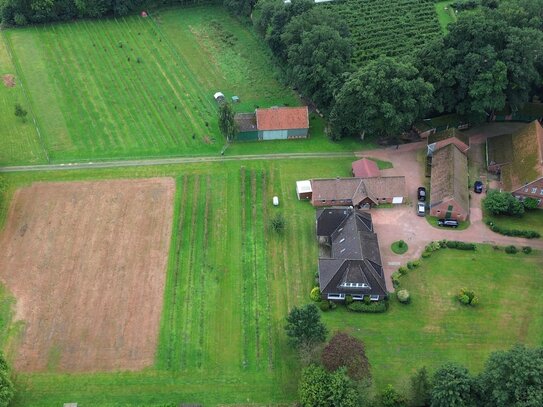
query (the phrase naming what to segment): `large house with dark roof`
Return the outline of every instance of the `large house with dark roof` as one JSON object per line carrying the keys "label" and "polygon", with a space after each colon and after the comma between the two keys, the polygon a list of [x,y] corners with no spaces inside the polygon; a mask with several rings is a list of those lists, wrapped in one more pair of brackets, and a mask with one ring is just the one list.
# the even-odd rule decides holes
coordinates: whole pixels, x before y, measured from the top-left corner
{"label": "large house with dark roof", "polygon": [[377,301],[386,297],[387,293],[377,236],[373,230],[371,215],[353,208],[337,207],[317,209],[316,216],[316,227],[320,248],[319,265],[319,285],[322,299],[329,300],[344,300],[348,294],[355,300],[363,300],[366,295],[373,301]]}
{"label": "large house with dark roof", "polygon": [[263,109],[256,109],[255,113],[240,113],[236,114],[234,119],[238,126],[239,131],[236,140],[271,140],[286,139],[305,138],[308,136],[309,124],[309,118],[307,105],[302,107],[275,107]]}
{"label": "large house with dark roof", "polygon": [[435,217],[465,221],[469,216],[469,191],[467,186],[468,182],[468,164],[466,156],[455,143],[450,143],[432,153],[431,178],[430,203],[430,215]]}
{"label": "large house with dark roof", "polygon": [[539,208],[543,208],[543,129],[539,121],[533,121],[512,134],[503,135],[487,139],[486,155],[488,170],[499,175],[502,189],[513,194],[517,198],[522,200],[528,197],[536,199]]}
{"label": "large house with dark roof", "polygon": [[311,179],[311,185],[312,189],[311,200],[312,205],[317,207],[328,206],[353,206],[357,208],[361,208],[374,206],[385,203],[392,203],[399,204],[403,203],[406,196],[405,176],[392,176],[390,177],[354,178]]}

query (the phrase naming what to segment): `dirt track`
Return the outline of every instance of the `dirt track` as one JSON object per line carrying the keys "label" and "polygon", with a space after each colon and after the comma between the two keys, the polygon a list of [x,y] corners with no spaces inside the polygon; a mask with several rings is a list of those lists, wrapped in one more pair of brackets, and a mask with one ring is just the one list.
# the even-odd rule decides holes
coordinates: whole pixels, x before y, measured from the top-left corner
{"label": "dirt track", "polygon": [[170,237],[175,182],[168,178],[157,179],[59,183],[37,183],[17,191],[12,202],[5,229],[0,236],[0,277],[17,300],[16,317],[25,321],[25,327],[15,359],[15,369],[22,371],[42,371],[48,369],[71,372],[139,369],[152,364],[157,342]]}

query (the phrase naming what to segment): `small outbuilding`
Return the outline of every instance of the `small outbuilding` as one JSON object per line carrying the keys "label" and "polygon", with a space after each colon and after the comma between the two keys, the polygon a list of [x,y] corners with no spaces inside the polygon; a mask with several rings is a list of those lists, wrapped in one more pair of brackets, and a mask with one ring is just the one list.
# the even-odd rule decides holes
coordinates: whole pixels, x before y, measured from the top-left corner
{"label": "small outbuilding", "polygon": [[236,122],[238,129],[238,133],[235,140],[242,141],[258,140],[258,132],[256,119],[256,115],[253,113],[237,113],[234,117],[234,121]]}
{"label": "small outbuilding", "polygon": [[276,196],[274,196],[272,200],[273,205],[275,206],[279,206],[279,198]]}
{"label": "small outbuilding", "polygon": [[265,109],[256,109],[255,113],[239,113],[235,115],[235,120],[238,126],[239,131],[236,140],[273,140],[286,139],[307,138],[309,127],[309,117],[307,105],[302,107],[276,107]]}
{"label": "small outbuilding", "polygon": [[231,101],[232,99],[232,103],[238,103],[240,102],[240,98],[237,96],[232,96]]}
{"label": "small outbuilding", "polygon": [[296,182],[296,190],[297,196],[299,200],[306,199],[311,199],[312,195],[312,190],[311,181],[309,180],[302,180]]}
{"label": "small outbuilding", "polygon": [[218,102],[224,102],[225,100],[225,95],[221,92],[216,92],[214,95],[214,99]]}
{"label": "small outbuilding", "polygon": [[365,178],[369,178],[376,177],[380,176],[380,171],[375,161],[365,158],[356,161],[352,163],[352,171],[353,177]]}

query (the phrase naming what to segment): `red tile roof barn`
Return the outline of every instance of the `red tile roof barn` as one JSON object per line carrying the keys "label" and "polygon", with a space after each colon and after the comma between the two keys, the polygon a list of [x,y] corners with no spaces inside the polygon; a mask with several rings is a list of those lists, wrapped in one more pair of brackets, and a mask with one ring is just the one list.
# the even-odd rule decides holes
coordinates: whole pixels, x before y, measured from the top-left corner
{"label": "red tile roof barn", "polygon": [[309,123],[308,110],[307,106],[302,107],[280,107],[265,109],[256,109],[257,126],[258,130],[277,130],[300,129],[304,129],[309,128]]}
{"label": "red tile roof barn", "polygon": [[377,177],[381,174],[377,165],[374,161],[364,158],[361,159],[356,161],[352,163],[352,172],[354,177],[368,178],[373,177]]}

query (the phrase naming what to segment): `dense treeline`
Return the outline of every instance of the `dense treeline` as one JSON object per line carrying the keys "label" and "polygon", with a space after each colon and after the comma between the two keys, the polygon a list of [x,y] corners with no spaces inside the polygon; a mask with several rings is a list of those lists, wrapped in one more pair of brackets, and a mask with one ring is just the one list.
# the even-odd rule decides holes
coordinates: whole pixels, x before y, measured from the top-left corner
{"label": "dense treeline", "polygon": [[458,113],[475,123],[485,120],[493,111],[503,109],[508,103],[514,111],[528,101],[543,84],[543,0],[510,0],[503,2],[492,0],[471,1],[468,13],[460,13],[458,21],[450,25],[449,34],[429,43],[411,57],[396,59],[383,56],[363,66],[353,66],[351,57],[353,50],[347,25],[333,11],[333,7],[323,8],[309,0],[292,0],[289,4],[279,0],[259,0],[256,6],[247,0],[225,0],[225,4],[238,5],[238,15],[246,16],[252,13],[255,29],[268,45],[287,75],[289,83],[317,105],[329,117],[330,136],[337,139],[346,136],[362,136],[367,132],[390,138],[409,129],[413,122],[427,114]]}
{"label": "dense treeline", "polygon": [[150,4],[154,6],[179,4],[183,5],[203,3],[209,3],[214,0],[154,0],[150,1],[146,0],[0,0],[0,12],[1,20],[3,25],[23,25],[35,23],[43,23],[57,21],[65,21],[77,18],[94,18],[111,15],[120,16],[127,14]]}

